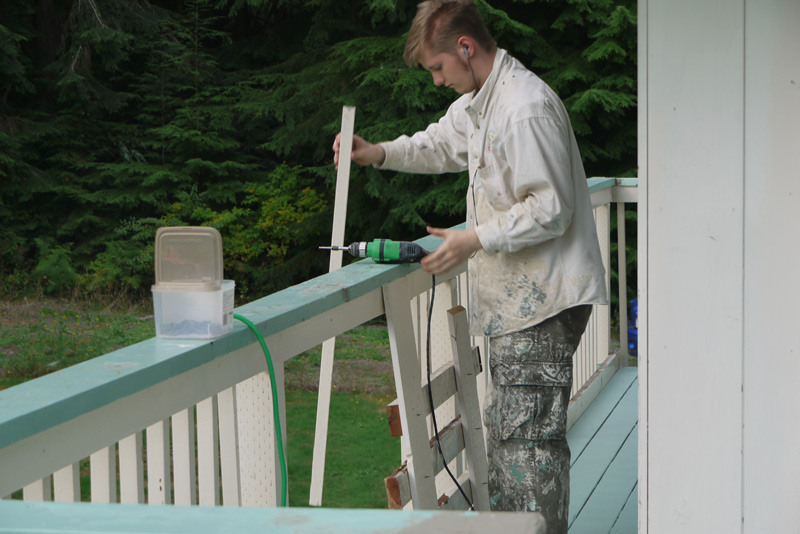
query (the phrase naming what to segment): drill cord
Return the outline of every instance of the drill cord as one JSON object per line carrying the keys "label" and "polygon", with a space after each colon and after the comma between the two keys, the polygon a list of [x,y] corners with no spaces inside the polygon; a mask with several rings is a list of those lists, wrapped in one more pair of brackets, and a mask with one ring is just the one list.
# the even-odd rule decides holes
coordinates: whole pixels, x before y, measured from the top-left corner
{"label": "drill cord", "polygon": [[444,468],[458,489],[468,505],[469,510],[474,511],[475,509],[473,504],[458,481],[449,468],[441,446],[435,412],[431,383],[431,327],[436,285],[435,275],[432,275],[432,284],[430,305],[428,314],[427,331],[427,374],[428,396],[434,433],[439,453],[442,459]]}

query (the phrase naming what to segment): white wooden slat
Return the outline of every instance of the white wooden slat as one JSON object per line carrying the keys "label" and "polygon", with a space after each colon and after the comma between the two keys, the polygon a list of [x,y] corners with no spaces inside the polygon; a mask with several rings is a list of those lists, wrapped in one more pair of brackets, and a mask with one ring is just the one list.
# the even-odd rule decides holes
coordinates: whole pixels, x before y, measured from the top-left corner
{"label": "white wooden slat", "polygon": [[23,487],[23,500],[30,501],[52,501],[52,476],[48,476],[35,481]]}
{"label": "white wooden slat", "polygon": [[[326,451],[335,345],[335,338],[330,338],[323,343],[321,361],[314,445],[312,460],[312,472],[309,499],[309,506],[321,506],[324,481],[325,455]],[[347,207],[355,115],[355,107],[344,105],[340,135],[340,146],[334,208],[331,245],[343,246]],[[329,273],[342,267],[343,251],[330,251]]]}
{"label": "white wooden slat", "polygon": [[[610,204],[607,203],[597,209],[599,215],[596,221],[598,237],[600,244],[602,261],[605,268],[605,277],[606,291],[610,300],[611,290],[611,262],[611,215]],[[595,305],[592,314],[597,316],[597,328],[596,333],[598,345],[595,350],[594,367],[592,374],[597,368],[598,364],[605,360],[609,353],[610,305]]]}
{"label": "white wooden slat", "polygon": [[433,468],[430,462],[429,449],[429,442],[419,370],[420,369],[413,329],[408,286],[404,278],[390,283],[383,287],[385,305],[394,372],[402,422],[404,430],[403,439],[408,442],[408,448],[411,452],[407,459],[412,497],[415,509],[435,509],[437,505]]}
{"label": "white wooden slat", "polygon": [[622,357],[620,361],[620,366],[627,366],[628,362],[628,308],[626,256],[627,256],[626,245],[626,229],[625,212],[626,208],[624,202],[617,202],[617,232],[618,254],[618,289],[619,311],[620,316],[619,325],[620,353]]}
{"label": "white wooden slat", "polygon": [[137,432],[119,441],[119,471],[120,493],[120,502],[127,504],[140,504],[144,503],[144,481],[143,458],[143,444],[141,432]]}
{"label": "white wooden slat", "polygon": [[473,494],[472,498],[475,510],[490,510],[488,490],[488,470],[486,446],[484,439],[481,411],[477,395],[477,385],[478,363],[474,359],[474,354],[470,345],[466,310],[460,305],[448,311],[450,335],[453,350],[458,402],[460,406],[462,426],[469,470],[469,478]]}
{"label": "white wooden slat", "polygon": [[188,408],[176,413],[172,417],[173,465],[174,493],[174,504],[187,506],[197,504],[196,452],[195,443],[195,423],[194,408]]}
{"label": "white wooden slat", "polygon": [[76,462],[65,467],[57,471],[53,474],[54,500],[60,502],[78,502],[81,500],[80,489],[80,464]]}
{"label": "white wooden slat", "polygon": [[[342,114],[340,142],[337,175],[332,232],[332,245],[343,246],[349,184],[354,128],[354,124],[356,108],[352,106],[344,106]],[[330,260],[329,271],[335,270],[341,267],[343,251],[332,251]]]}
{"label": "white wooden slat", "polygon": [[238,427],[235,386],[222,391],[218,395],[219,432],[220,448],[220,458],[222,482],[222,502],[224,506],[241,506],[240,470],[238,436]]}
{"label": "white wooden slat", "polygon": [[99,503],[113,503],[117,502],[117,474],[116,445],[110,445],[90,455],[91,501]]}
{"label": "white wooden slat", "polygon": [[217,400],[216,395],[197,403],[197,448],[198,470],[198,503],[202,506],[218,506],[220,502],[218,420]]}
{"label": "white wooden slat", "polygon": [[170,454],[170,432],[168,420],[163,420],[148,427],[146,431],[147,443],[147,483],[148,493],[147,498],[148,504],[155,505],[171,504],[171,477]]}

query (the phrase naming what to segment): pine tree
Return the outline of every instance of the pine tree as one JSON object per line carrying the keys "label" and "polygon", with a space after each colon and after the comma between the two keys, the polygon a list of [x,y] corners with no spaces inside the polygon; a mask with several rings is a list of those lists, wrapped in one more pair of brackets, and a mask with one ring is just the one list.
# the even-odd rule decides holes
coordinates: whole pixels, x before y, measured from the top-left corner
{"label": "pine tree", "polygon": [[[48,8],[22,0],[8,0],[0,6],[0,166],[0,272],[24,283],[26,273],[71,269],[78,277],[46,278],[111,290],[116,286],[141,291],[152,281],[152,241],[156,227],[167,224],[211,224],[223,233],[228,268],[253,296],[324,272],[327,261],[315,248],[329,239],[334,172],[330,149],[345,104],[357,106],[356,131],[374,142],[412,133],[441,116],[455,96],[449,90],[434,87],[427,72],[401,63],[406,32],[417,1],[251,0],[66,0]],[[558,92],[569,109],[589,175],[625,175],[635,170],[635,4],[631,0],[476,0],[497,43],[529,66]],[[352,167],[347,235],[356,240],[384,235],[408,240],[422,234],[425,222],[443,226],[463,221],[466,174],[421,177]]]}

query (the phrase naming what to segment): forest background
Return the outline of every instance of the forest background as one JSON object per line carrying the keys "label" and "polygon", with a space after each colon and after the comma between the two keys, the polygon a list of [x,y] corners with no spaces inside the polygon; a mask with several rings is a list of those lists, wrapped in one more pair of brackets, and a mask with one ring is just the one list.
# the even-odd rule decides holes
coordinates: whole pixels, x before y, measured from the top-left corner
{"label": "forest background", "polygon": [[[405,36],[416,9],[417,0],[4,0],[0,5],[0,261],[0,294],[11,299],[33,293],[147,296],[153,280],[153,241],[158,226],[205,225],[219,228],[224,242],[225,277],[237,281],[237,300],[251,300],[326,272],[329,257],[316,249],[330,240],[335,177],[330,146],[340,126],[342,105],[356,105],[356,131],[373,142],[415,132],[440,117],[457,94],[433,86],[428,72],[402,64]],[[494,39],[554,88],[568,107],[588,176],[636,176],[636,0],[476,0]],[[417,176],[353,167],[345,242],[383,237],[410,240],[423,236],[426,223],[446,227],[464,221],[467,175]],[[629,254],[628,280],[634,283],[635,254]]]}

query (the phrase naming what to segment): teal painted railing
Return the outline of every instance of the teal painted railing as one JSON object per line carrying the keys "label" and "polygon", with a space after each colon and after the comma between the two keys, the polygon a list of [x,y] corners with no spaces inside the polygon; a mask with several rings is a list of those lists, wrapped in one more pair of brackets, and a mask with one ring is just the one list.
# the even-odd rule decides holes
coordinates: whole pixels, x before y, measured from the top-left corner
{"label": "teal painted railing", "polygon": [[[251,331],[237,321],[232,333],[212,341],[186,341],[154,338],[0,392],[0,498],[22,488],[26,500],[79,501],[80,462],[89,457],[92,500],[97,502],[253,505],[276,505],[277,464],[271,420],[271,394],[277,395],[283,407],[283,362],[328,339],[385,313],[386,294],[399,295],[415,315],[414,325],[423,324],[430,279],[417,265],[378,265],[367,259],[237,308],[236,313],[252,321],[266,339],[278,373],[278,391],[272,392],[265,376],[266,361]],[[636,201],[636,179],[593,178],[589,180],[604,260],[609,264],[610,205]],[[609,355],[608,307],[598,307],[576,360],[575,392],[585,385]],[[469,305],[460,298],[466,294],[463,267],[436,280],[446,291],[437,292],[438,306]],[[400,334],[411,336],[420,347],[425,333],[415,326]],[[448,335],[446,328],[434,321],[433,340]],[[418,241],[429,250],[439,245],[439,238],[427,237]],[[146,435],[147,478],[144,474],[143,444]],[[623,291],[620,302],[628,301]]]}

